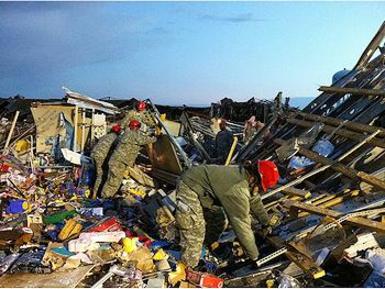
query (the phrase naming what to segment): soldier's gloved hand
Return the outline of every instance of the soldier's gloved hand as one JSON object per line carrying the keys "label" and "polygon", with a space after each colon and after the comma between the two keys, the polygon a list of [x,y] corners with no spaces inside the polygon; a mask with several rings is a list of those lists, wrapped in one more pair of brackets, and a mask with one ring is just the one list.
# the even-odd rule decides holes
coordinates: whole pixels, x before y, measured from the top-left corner
{"label": "soldier's gloved hand", "polygon": [[156,127],[155,130],[154,134],[156,135],[154,136],[160,136],[162,133],[162,128],[160,127]]}

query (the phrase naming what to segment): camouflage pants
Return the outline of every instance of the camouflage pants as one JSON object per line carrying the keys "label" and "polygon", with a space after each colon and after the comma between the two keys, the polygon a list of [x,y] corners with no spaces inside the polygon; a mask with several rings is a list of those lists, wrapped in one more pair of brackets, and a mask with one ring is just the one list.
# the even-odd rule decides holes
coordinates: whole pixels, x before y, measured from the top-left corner
{"label": "camouflage pants", "polygon": [[206,233],[204,243],[209,246],[218,240],[222,232],[226,229],[228,222],[226,215],[224,212],[223,208],[218,206],[213,206],[212,208],[208,209],[204,208],[203,211],[205,219],[206,225]]}
{"label": "camouflage pants", "polygon": [[105,183],[101,192],[102,197],[106,198],[114,196],[116,194],[120,187],[124,176],[124,174],[128,167],[125,163],[118,161],[114,162],[109,163],[109,169],[107,179]]}
{"label": "camouflage pants", "polygon": [[101,158],[97,156],[94,156],[94,160],[95,172],[95,180],[93,188],[94,195],[97,195],[103,179],[103,173],[104,173],[103,169],[103,165],[104,159]]}
{"label": "camouflage pants", "polygon": [[180,243],[182,256],[181,259],[184,264],[193,268],[198,265],[202,249],[204,242],[209,245],[218,239],[219,235],[223,232],[226,222],[226,217],[221,207],[214,207],[211,209],[207,209],[203,208],[196,192],[192,191],[187,185],[182,182],[180,182],[178,186],[176,199],[177,203],[176,215],[175,217],[180,236]]}

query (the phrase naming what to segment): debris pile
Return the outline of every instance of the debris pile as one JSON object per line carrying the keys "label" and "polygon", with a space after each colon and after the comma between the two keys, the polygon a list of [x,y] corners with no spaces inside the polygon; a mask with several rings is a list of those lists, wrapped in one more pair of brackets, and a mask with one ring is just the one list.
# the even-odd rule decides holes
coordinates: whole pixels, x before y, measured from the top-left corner
{"label": "debris pile", "polygon": [[385,138],[384,119],[385,57],[383,43],[385,28],[383,24],[353,69],[334,76],[332,86],[321,86],[322,93],[302,110],[291,108],[287,98],[284,104],[280,92],[272,102],[257,102],[253,99],[245,103],[236,103],[228,98],[206,109],[178,108],[156,106],[149,100],[120,102],[117,107],[112,102],[97,100],[65,88],[65,97],[62,101],[36,102],[29,103],[30,113],[20,109],[10,110],[12,99],[2,105],[0,173],[0,287],[104,287],[129,288],[199,287],[206,288],[241,287],[385,287],[385,170]]}

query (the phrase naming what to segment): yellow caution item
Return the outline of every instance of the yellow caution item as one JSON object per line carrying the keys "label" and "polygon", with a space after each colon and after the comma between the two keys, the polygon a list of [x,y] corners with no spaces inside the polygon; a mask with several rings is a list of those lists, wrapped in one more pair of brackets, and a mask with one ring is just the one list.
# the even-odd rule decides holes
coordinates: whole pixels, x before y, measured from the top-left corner
{"label": "yellow caution item", "polygon": [[154,254],[153,259],[153,260],[158,261],[164,260],[168,258],[169,257],[167,253],[162,249],[160,249]]}
{"label": "yellow caution item", "polygon": [[61,241],[63,241],[67,239],[80,233],[82,229],[83,228],[81,224],[80,224],[73,218],[69,220],[68,220],[63,228],[59,234],[59,236],[58,236]]}
{"label": "yellow caution item", "polygon": [[176,269],[174,272],[169,273],[168,277],[168,281],[173,287],[178,282],[186,279],[186,274],[185,269],[186,271],[186,267],[182,262],[178,262]]}
{"label": "yellow caution item", "polygon": [[126,253],[130,253],[136,250],[137,249],[137,245],[138,238],[136,237],[131,238],[125,237],[127,238],[124,238],[122,242],[123,242],[123,249]]}

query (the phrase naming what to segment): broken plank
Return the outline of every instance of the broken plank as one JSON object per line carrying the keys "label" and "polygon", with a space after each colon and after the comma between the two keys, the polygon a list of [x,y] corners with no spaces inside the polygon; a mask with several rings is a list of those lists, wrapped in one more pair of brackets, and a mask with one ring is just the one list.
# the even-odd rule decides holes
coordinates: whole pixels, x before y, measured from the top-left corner
{"label": "broken plank", "polygon": [[381,43],[383,39],[385,36],[385,22],[383,22],[381,26],[371,41],[365,49],[357,63],[354,68],[354,70],[360,69],[366,66],[370,60]]}
{"label": "broken plank", "polygon": [[[293,262],[298,266],[306,273],[315,279],[321,278],[321,277],[325,276],[325,271],[315,263],[313,259],[305,254],[299,251],[295,247],[291,246],[287,246],[288,251],[285,254],[287,258]],[[285,242],[277,236],[270,236],[266,238],[272,245],[278,249],[285,247]]]}
{"label": "broken plank", "polygon": [[[289,201],[291,200],[287,200],[283,202],[284,207],[289,208],[291,213],[298,212],[298,210],[305,211],[314,214],[336,218],[343,216],[343,213],[336,211],[324,208],[317,207],[313,205],[299,202]],[[367,228],[378,232],[385,233],[385,224],[360,217],[353,217],[346,220],[345,222],[356,226],[361,227]]]}
{"label": "broken plank", "polygon": [[12,124],[7,138],[6,141],[3,152],[3,155],[7,154],[7,150],[13,134],[13,132],[15,128],[17,120],[19,116],[20,111],[16,111],[14,118],[12,122]]}
{"label": "broken plank", "polygon": [[302,197],[302,198],[307,199],[311,198],[311,195],[310,191],[306,190],[303,190],[292,187],[291,187],[284,189],[283,192],[286,193],[290,195]]}
{"label": "broken plank", "polygon": [[290,115],[295,116],[296,115],[304,118],[307,120],[309,120],[317,122],[322,122],[322,123],[334,126],[339,126],[343,123],[343,127],[360,132],[375,133],[373,132],[380,131],[378,135],[378,136],[385,137],[385,129],[383,128],[365,124],[357,122],[351,121],[346,121],[341,119],[330,117],[323,116],[307,113],[305,113],[301,111],[297,111],[293,113]]}
{"label": "broken plank", "polygon": [[21,273],[7,274],[3,275],[0,279],[0,288],[66,288],[75,288],[79,283],[94,267],[94,265],[85,266],[79,267],[73,270],[65,271],[58,271],[48,274]]}
{"label": "broken plank", "polygon": [[[324,132],[329,134],[333,133],[340,136],[357,141],[358,142],[359,142],[365,139],[365,135],[361,133],[353,132],[346,129],[341,128],[337,130],[336,131],[336,127],[333,127],[328,125],[324,125],[322,129]],[[310,127],[314,126],[314,123],[310,121],[307,121],[295,119],[287,119],[287,122],[304,127],[310,128]],[[383,148],[385,148],[385,141],[381,139],[375,138],[369,139],[366,143]]]}
{"label": "broken plank", "polygon": [[338,87],[322,86],[317,90],[324,92],[332,93],[347,94],[370,96],[385,96],[385,92],[384,90],[376,89],[370,89],[356,88]]}
{"label": "broken plank", "polygon": [[[358,178],[362,181],[368,183],[376,188],[381,190],[385,190],[385,182],[373,176],[371,176],[364,172],[355,170],[355,169],[346,166],[338,162],[322,156],[317,153],[307,149],[300,147],[299,152],[302,155],[318,163],[320,163],[331,168],[336,171],[339,172],[352,179]],[[273,141],[281,145],[285,144],[285,141],[281,139],[276,139]]]}

